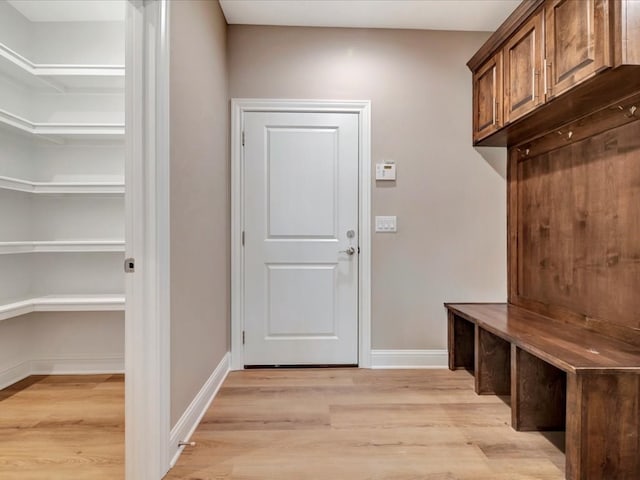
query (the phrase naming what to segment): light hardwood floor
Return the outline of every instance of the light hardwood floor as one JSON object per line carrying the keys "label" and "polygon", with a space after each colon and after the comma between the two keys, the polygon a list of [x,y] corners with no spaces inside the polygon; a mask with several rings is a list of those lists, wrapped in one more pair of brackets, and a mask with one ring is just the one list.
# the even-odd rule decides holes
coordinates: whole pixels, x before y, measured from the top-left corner
{"label": "light hardwood floor", "polygon": [[560,480],[564,478],[564,455],[553,443],[562,445],[565,435],[513,431],[510,426],[510,408],[496,396],[478,396],[473,392],[473,377],[464,371],[432,370],[299,369],[295,370],[254,370],[231,372],[193,437],[197,446],[188,448],[165,480],[279,479],[370,480]]}
{"label": "light hardwood floor", "polygon": [[[563,435],[516,432],[510,428],[510,408],[496,396],[475,396],[472,377],[464,371],[430,370],[286,369],[231,372],[192,439],[198,444],[187,448],[165,480],[290,480],[411,480],[563,480],[564,454],[553,445],[563,443]],[[0,480],[121,480],[123,475],[123,378],[119,376],[61,377],[33,377],[0,393]]]}
{"label": "light hardwood floor", "polygon": [[0,392],[0,480],[121,480],[124,474],[124,380],[122,375],[99,375],[95,376],[33,376]]}

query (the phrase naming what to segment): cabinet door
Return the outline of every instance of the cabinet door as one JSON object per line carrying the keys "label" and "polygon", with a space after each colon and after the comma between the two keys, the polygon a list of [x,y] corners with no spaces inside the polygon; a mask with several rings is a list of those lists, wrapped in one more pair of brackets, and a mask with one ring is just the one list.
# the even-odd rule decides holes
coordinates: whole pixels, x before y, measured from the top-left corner
{"label": "cabinet door", "polygon": [[534,109],[544,101],[541,77],[544,59],[543,46],[543,30],[542,11],[534,16],[522,26],[504,47],[504,61],[505,123],[513,121]]}
{"label": "cabinet door", "polygon": [[609,25],[610,7],[610,0],[548,0],[546,6],[546,32],[548,96],[552,97],[558,95],[601,70],[611,65],[611,46]]}
{"label": "cabinet door", "polygon": [[474,73],[473,80],[473,109],[474,141],[478,141],[497,131],[502,125],[502,115],[501,111],[502,105],[502,51],[488,61]]}

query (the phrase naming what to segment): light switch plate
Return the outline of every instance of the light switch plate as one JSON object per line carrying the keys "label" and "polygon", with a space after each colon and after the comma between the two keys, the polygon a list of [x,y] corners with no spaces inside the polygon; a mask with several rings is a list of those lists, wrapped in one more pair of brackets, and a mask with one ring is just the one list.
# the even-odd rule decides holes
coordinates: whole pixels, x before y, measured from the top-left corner
{"label": "light switch plate", "polygon": [[375,216],[375,232],[397,232],[397,216]]}

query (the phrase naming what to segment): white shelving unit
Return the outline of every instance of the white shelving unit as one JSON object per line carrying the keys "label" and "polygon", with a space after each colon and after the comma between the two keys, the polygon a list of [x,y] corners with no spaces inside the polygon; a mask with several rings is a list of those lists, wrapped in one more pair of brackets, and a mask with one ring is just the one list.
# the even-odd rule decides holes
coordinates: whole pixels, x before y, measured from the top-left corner
{"label": "white shelving unit", "polygon": [[77,296],[63,295],[51,295],[47,296],[21,299],[16,299],[0,305],[0,321],[34,312],[81,312],[104,311],[119,311],[124,309],[124,304],[125,300],[124,295],[81,295]]}
{"label": "white shelving unit", "polygon": [[125,68],[121,65],[77,65],[55,64],[38,64],[31,61],[2,43],[0,43],[0,73],[18,83],[37,89],[43,88],[58,92],[65,92],[71,89],[98,90],[124,90]]}
{"label": "white shelving unit", "polygon": [[0,255],[7,254],[42,253],[98,253],[121,252],[125,252],[125,244],[123,240],[102,240],[98,241],[86,240],[77,240],[73,241],[22,241],[0,242]]}
{"label": "white shelving unit", "polygon": [[62,143],[66,140],[92,140],[124,139],[124,124],[96,124],[80,123],[76,124],[48,123],[35,123],[7,111],[0,109],[0,125],[2,128],[13,129],[21,133],[35,136],[56,143]]}
{"label": "white shelving unit", "polygon": [[[123,351],[123,345],[116,342],[123,337],[124,285],[124,123],[124,19],[101,18],[97,9],[95,18],[84,21],[72,21],[66,16],[64,3],[50,0],[47,7],[52,19],[44,22],[31,18],[20,2],[0,1],[0,384],[20,362],[30,361],[20,352],[10,359],[1,352],[10,350],[14,342],[28,343],[31,335],[56,338],[55,357],[94,358],[86,338],[94,338],[95,356],[100,352],[111,361]],[[20,330],[21,339],[10,338]],[[31,355],[41,357],[41,352],[32,350]]]}
{"label": "white shelving unit", "polygon": [[11,190],[36,194],[83,194],[88,195],[95,194],[99,194],[103,195],[107,194],[124,195],[124,183],[122,182],[36,182],[32,181],[0,176],[0,189]]}

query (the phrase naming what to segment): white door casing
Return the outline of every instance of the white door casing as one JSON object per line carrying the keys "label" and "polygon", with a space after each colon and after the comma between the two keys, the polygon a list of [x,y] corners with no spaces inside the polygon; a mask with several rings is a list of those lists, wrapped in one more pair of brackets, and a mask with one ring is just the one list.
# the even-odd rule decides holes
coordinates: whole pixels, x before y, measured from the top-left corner
{"label": "white door casing", "polygon": [[135,272],[125,274],[125,437],[125,480],[160,479],[168,472],[172,450],[179,447],[170,445],[170,382],[169,255],[169,17],[170,3],[166,0],[128,0],[126,27],[126,159],[125,166],[126,256],[135,258]]}
{"label": "white door casing", "polygon": [[357,364],[358,308],[358,116],[351,113],[284,112],[248,112],[244,118],[244,325],[245,336],[244,365]]}
{"label": "white door casing", "polygon": [[[370,367],[370,103],[366,101],[347,102],[278,100],[232,100],[232,369],[240,369],[247,365],[278,364],[358,364],[362,367]],[[344,252],[350,246],[360,249],[360,254],[349,255]],[[243,229],[247,243],[242,247]],[[243,331],[248,345],[243,348]],[[349,230],[353,231],[353,239],[346,236]],[[246,144],[242,148],[243,130]]]}

